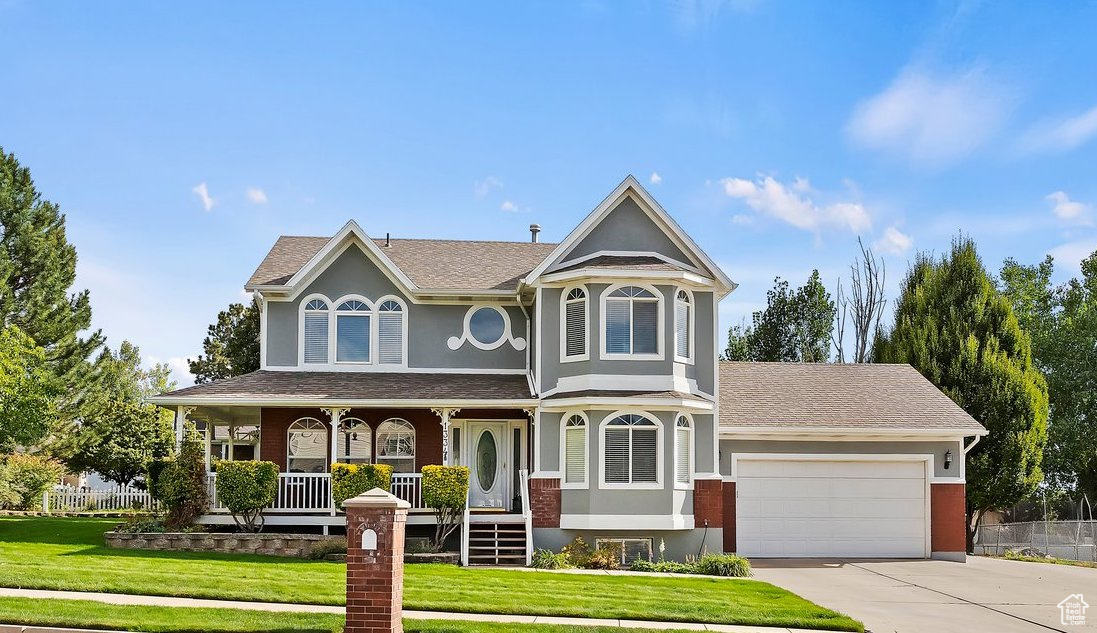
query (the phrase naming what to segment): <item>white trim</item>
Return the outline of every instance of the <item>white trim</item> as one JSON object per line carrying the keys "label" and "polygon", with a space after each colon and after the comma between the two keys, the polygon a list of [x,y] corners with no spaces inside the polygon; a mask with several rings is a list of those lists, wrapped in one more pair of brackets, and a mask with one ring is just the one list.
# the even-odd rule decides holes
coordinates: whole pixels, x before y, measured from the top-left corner
{"label": "white trim", "polygon": [[[559,424],[560,430],[560,441],[559,470],[561,474],[560,483],[561,489],[589,489],[590,476],[589,478],[591,445],[590,438],[590,422],[588,417],[583,411],[572,411],[561,415]],[[566,423],[572,416],[578,416],[583,420],[584,442],[585,451],[583,468],[584,472],[582,482],[570,483],[566,482],[567,464],[566,458],[567,454],[566,445],[567,430]]]}
{"label": "white trim", "polygon": [[649,257],[658,259],[668,264],[682,267],[699,275],[705,275],[704,271],[692,264],[680,261],[664,254],[654,251],[605,250],[602,250],[571,259],[564,262],[558,262],[547,268],[544,275],[549,275],[563,268],[569,268],[600,257]]}
{"label": "white trim", "polygon": [[150,397],[149,402],[162,406],[241,406],[302,408],[329,407],[335,406],[352,408],[377,407],[385,408],[400,407],[417,407],[430,408],[437,407],[497,409],[504,408],[536,408],[540,402],[536,399],[511,400],[507,399],[410,399],[335,399],[315,398],[311,399],[275,398],[229,398],[174,396],[166,395]]}
{"label": "white trim", "polygon": [[669,514],[661,515],[619,515],[597,514],[561,514],[559,529],[566,530],[687,530],[695,529],[694,515]]}
{"label": "white trim", "polygon": [[720,422],[718,413],[720,409],[720,355],[717,351],[720,345],[719,308],[719,300],[716,293],[711,293],[712,305],[711,320],[713,343],[716,348],[712,353],[713,373],[713,392],[712,396],[714,411],[718,412],[711,418],[712,448],[712,471],[718,473],[720,468]]}
{"label": "white trim", "polygon": [[364,366],[360,364],[356,366],[349,367],[344,364],[336,365],[329,365],[316,363],[305,366],[284,365],[272,366],[265,368],[270,371],[291,372],[297,372],[320,371],[329,372],[352,371],[362,373],[426,373],[449,374],[482,374],[505,375],[522,375],[528,373],[522,368],[497,368],[435,367],[404,367],[393,365],[378,365]]}
{"label": "white trim", "polygon": [[[291,292],[291,299],[308,284],[303,282],[317,276],[353,244],[359,246],[367,256],[372,256],[383,273],[410,294],[418,288],[362,229],[354,220],[350,220],[300,269],[281,287],[298,288]],[[352,238],[347,244],[340,246],[346,238]]]}
{"label": "white trim", "polygon": [[[560,363],[566,363],[589,360],[590,356],[590,291],[584,284],[565,287],[560,294],[559,336],[560,340]],[[583,317],[584,341],[584,353],[570,356],[567,353],[567,309],[569,304],[581,302],[584,304]],[[568,300],[568,295],[575,290],[581,290],[584,295],[582,299]]]}
{"label": "white trim", "polygon": [[260,369],[266,369],[267,363],[267,335],[268,331],[267,320],[268,311],[266,298],[260,292],[252,292],[253,300],[258,304],[260,311]]}
{"label": "white trim", "polygon": [[710,289],[715,287],[714,282],[708,278],[686,271],[660,271],[620,268],[611,269],[581,269],[556,273],[544,276],[532,285],[537,286],[570,283],[580,280],[595,280],[602,283],[615,281],[630,282],[637,280],[657,280],[663,282],[678,282],[687,283],[696,287]]}
{"label": "white trim", "polygon": [[[599,360],[663,361],[665,357],[665,297],[659,289],[650,284],[637,282],[633,283],[619,283],[608,286],[599,294]],[[656,330],[656,353],[607,353],[606,348],[607,332],[606,334],[607,319],[606,304],[610,294],[624,287],[637,287],[652,293],[656,304],[657,323]],[[635,347],[632,340],[632,330],[634,326],[634,319],[630,308],[630,349]],[[637,298],[628,298],[630,306],[636,302]],[[639,300],[649,302],[653,300],[644,298]],[[620,297],[613,300],[622,300]]]}
{"label": "white trim", "polygon": [[866,454],[862,453],[856,454],[768,453],[734,453],[731,458],[731,481],[737,481],[738,461],[819,461],[842,462],[907,462],[912,461],[924,463],[924,536],[925,558],[929,558],[931,553],[931,527],[932,523],[931,506],[931,486],[934,470],[934,456],[930,454],[898,454],[894,453]]}
{"label": "white trim", "polygon": [[[599,424],[598,444],[599,470],[599,489],[663,490],[664,485],[663,479],[664,461],[664,432],[662,420],[658,417],[644,410],[635,408],[616,410],[604,417]],[[655,482],[606,483],[606,430],[609,422],[622,415],[638,415],[654,423],[656,430]],[[630,459],[629,467],[631,480],[632,476],[632,464]],[[630,447],[632,442],[630,428]]]}
{"label": "white trim", "polygon": [[982,436],[975,435],[972,441],[968,444],[963,447],[962,451],[965,456],[969,453],[980,440]]}
{"label": "white trim", "polygon": [[[526,339],[521,337],[514,337],[512,330],[512,326],[509,313],[501,307],[493,304],[477,303],[469,307],[464,317],[461,337],[451,336],[446,342],[450,350],[457,350],[467,342],[481,350],[489,351],[496,349],[509,342],[516,351],[523,351],[526,347]],[[502,316],[504,324],[504,330],[499,339],[491,343],[484,343],[478,340],[471,334],[470,325],[472,316],[481,309],[492,309]]]}
{"label": "white trim", "polygon": [[699,412],[712,412],[716,409],[712,402],[670,398],[635,398],[625,396],[621,397],[585,397],[563,398],[541,402],[540,407],[546,411],[561,411],[578,408],[585,409],[602,409],[618,407],[624,405],[660,411],[679,411],[683,409],[688,409]]}
{"label": "white trim", "polygon": [[[696,434],[697,427],[692,415],[687,412],[683,411],[678,413],[674,416],[673,433],[673,456],[674,474],[673,479],[675,489],[684,490],[690,490],[694,489],[695,470]],[[683,483],[678,480],[678,452],[680,447],[678,440],[678,429],[677,423],[679,417],[685,418],[689,425],[687,447],[689,451],[688,458],[688,483]]]}
{"label": "white trim", "polygon": [[[672,305],[673,315],[673,361],[692,365],[696,356],[695,349],[695,321],[696,307],[694,293],[686,287],[678,287],[674,289]],[[678,356],[678,311],[678,293],[684,293],[687,297],[686,305],[688,322],[686,336],[687,356]]]}
{"label": "white trim", "polygon": [[818,428],[762,427],[737,427],[721,426],[720,431],[720,439],[814,439],[858,441],[873,437],[885,437],[895,439],[908,439],[922,441],[933,439],[952,441],[961,441],[965,436],[986,435],[987,430],[977,433],[970,429],[949,429],[849,427]]}
{"label": "white trim", "polygon": [[633,375],[617,374],[581,374],[573,376],[563,376],[558,379],[555,387],[540,394],[545,397],[560,393],[594,390],[637,391],[674,391],[699,395],[712,400],[714,395],[705,393],[699,389],[695,380],[687,378],[679,371],[672,374]]}
{"label": "white trim", "polygon": [[534,356],[532,360],[534,369],[532,370],[534,382],[534,389],[531,393],[540,394],[541,390],[541,381],[543,369],[542,359],[543,353],[542,345],[543,315],[542,288],[538,287],[535,291],[534,296],[534,308],[536,317],[533,325],[535,329],[533,335],[535,337]]}
{"label": "white trim", "polygon": [[954,478],[934,476],[930,478],[930,484],[951,484],[962,485],[966,484],[966,478],[960,477],[954,477]]}
{"label": "white trim", "polygon": [[669,230],[669,235],[677,244],[685,254],[695,256],[715,277],[718,282],[729,292],[737,286],[649,194],[634,176],[629,175],[537,266],[524,278],[523,283],[531,284],[543,274],[547,268],[558,261],[593,230],[618,204],[628,194],[639,200],[641,210]]}

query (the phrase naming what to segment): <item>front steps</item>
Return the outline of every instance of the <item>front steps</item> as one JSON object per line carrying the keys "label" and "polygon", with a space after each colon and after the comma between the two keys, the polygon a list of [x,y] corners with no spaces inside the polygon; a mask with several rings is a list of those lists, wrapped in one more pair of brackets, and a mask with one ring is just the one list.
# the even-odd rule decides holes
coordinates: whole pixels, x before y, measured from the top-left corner
{"label": "front steps", "polygon": [[477,521],[469,524],[468,555],[468,565],[473,566],[526,566],[526,558],[527,536],[524,523],[485,521]]}

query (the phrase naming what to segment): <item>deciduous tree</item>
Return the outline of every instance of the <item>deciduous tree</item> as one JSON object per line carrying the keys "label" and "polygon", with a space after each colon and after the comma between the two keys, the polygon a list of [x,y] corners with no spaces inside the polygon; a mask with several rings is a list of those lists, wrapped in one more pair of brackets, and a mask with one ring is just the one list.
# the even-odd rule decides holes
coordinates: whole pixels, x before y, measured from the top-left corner
{"label": "deciduous tree", "polygon": [[751,326],[733,326],[729,331],[725,358],[732,360],[808,362],[824,362],[828,359],[835,314],[835,305],[822,283],[817,269],[802,287],[791,292],[787,281],[776,278],[772,289],[767,292],[767,308],[754,312]]}
{"label": "deciduous tree", "polygon": [[9,452],[17,445],[30,445],[39,441],[47,434],[55,412],[54,399],[58,392],[55,382],[46,369],[45,351],[34,344],[32,339],[15,326],[0,329],[0,453]]}

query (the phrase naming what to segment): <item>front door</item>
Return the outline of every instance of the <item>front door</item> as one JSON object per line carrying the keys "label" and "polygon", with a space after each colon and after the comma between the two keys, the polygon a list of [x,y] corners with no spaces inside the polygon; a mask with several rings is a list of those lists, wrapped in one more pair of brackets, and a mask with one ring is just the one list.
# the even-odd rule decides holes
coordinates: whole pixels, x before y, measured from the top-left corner
{"label": "front door", "polygon": [[508,465],[506,444],[507,436],[505,422],[475,422],[470,425],[470,505],[474,508],[507,508]]}

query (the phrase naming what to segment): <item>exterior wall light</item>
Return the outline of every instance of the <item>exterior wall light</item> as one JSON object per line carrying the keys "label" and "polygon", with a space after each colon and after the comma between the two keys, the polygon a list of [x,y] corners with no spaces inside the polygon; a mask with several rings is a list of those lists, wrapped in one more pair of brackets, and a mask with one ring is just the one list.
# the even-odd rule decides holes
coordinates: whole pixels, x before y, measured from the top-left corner
{"label": "exterior wall light", "polygon": [[944,457],[944,469],[948,470],[950,468],[952,461],[952,455],[951,450],[946,450]]}

